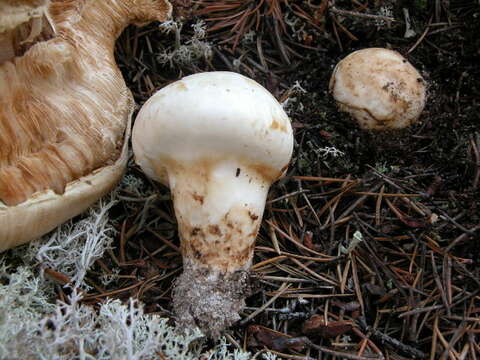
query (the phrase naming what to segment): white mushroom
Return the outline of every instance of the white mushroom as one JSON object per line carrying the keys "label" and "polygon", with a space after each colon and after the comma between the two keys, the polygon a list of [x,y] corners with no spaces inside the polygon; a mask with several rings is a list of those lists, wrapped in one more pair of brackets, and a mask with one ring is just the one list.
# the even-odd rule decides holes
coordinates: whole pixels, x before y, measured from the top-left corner
{"label": "white mushroom", "polygon": [[145,103],[137,116],[132,135],[133,148],[136,161],[148,176],[170,187],[179,229],[185,271],[177,281],[174,293],[174,307],[181,323],[198,324],[207,334],[215,336],[222,330],[238,319],[238,312],[244,306],[245,274],[251,264],[255,240],[261,221],[269,186],[284,173],[290,160],[293,147],[293,137],[289,119],[282,107],[270,93],[256,82],[236,73],[226,72],[210,72],[188,76],[160,90]]}
{"label": "white mushroom", "polygon": [[380,48],[368,48],[353,52],[337,64],[331,77],[329,88],[340,110],[350,113],[362,129],[373,130],[400,129],[408,126],[418,119],[425,105],[426,95],[425,81],[416,69],[402,56],[396,51]]}

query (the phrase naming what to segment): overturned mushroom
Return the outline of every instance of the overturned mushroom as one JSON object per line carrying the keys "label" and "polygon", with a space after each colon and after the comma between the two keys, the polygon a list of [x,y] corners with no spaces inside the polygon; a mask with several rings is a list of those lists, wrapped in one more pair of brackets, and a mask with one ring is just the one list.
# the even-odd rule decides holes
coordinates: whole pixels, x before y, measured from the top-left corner
{"label": "overturned mushroom", "polygon": [[[50,40],[34,43],[23,55],[10,58],[4,54],[0,72],[0,251],[13,247],[41,236],[61,223],[83,211],[118,182],[126,165],[129,124],[133,106],[133,99],[115,62],[113,51],[115,41],[124,27],[131,23],[144,23],[156,20],[164,20],[170,15],[171,7],[165,0],[143,0],[73,1],[57,0],[49,1],[23,0],[16,3],[19,9],[10,6],[9,13],[20,15],[14,19],[3,13],[0,19],[3,39],[13,48],[13,55],[17,55],[15,47],[17,43],[10,34],[15,31],[13,25],[24,26],[29,20],[28,14],[38,19],[46,14],[51,27],[56,32]],[[31,5],[35,11],[23,12]]]}
{"label": "overturned mushroom", "polygon": [[347,112],[356,120],[362,129],[371,130],[383,130],[404,128],[417,121],[425,105],[426,95],[425,81],[416,69],[402,56],[396,51],[380,48],[368,48],[353,52],[337,64],[331,77],[329,88],[340,110]]}
{"label": "overturned mushroom", "polygon": [[148,176],[170,187],[180,234],[184,271],[176,283],[173,296],[174,307],[181,324],[199,325],[206,334],[215,336],[239,318],[238,313],[243,307],[248,273],[269,187],[286,169],[292,153],[293,139],[289,118],[275,98],[259,84],[239,74],[227,72],[210,72],[188,76],[160,90],[143,105],[134,124],[132,140],[136,161]]}

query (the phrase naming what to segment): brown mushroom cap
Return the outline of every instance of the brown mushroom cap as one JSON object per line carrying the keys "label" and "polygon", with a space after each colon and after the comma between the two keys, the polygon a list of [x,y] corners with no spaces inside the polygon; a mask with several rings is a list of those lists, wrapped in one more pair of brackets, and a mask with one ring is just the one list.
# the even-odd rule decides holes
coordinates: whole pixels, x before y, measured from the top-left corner
{"label": "brown mushroom cap", "polygon": [[415,122],[419,117],[425,105],[426,97],[426,89],[425,82],[419,72],[401,55],[396,51],[380,48],[368,48],[353,52],[338,63],[331,77],[329,88],[340,110],[349,113],[358,123],[361,128],[369,130],[375,130],[398,129],[403,128]]}
{"label": "brown mushroom cap", "polygon": [[58,34],[50,40],[36,43],[23,54],[0,64],[0,187],[0,251],[34,239],[51,230],[69,218],[78,214],[111,189],[120,179],[126,164],[129,126],[134,101],[114,60],[113,51],[115,40],[129,22],[147,22],[155,20],[165,20],[171,14],[171,5],[164,0],[128,0],[88,1],[52,0],[48,8],[48,14]]}
{"label": "brown mushroom cap", "polygon": [[26,201],[10,207],[0,203],[0,252],[35,239],[45,234],[69,219],[83,212],[101,197],[113,189],[124,173],[128,158],[128,143],[130,124],[129,120],[124,142],[120,156],[113,164],[98,169],[89,174],[67,184],[63,194],[58,194],[51,190],[42,191],[34,194]]}

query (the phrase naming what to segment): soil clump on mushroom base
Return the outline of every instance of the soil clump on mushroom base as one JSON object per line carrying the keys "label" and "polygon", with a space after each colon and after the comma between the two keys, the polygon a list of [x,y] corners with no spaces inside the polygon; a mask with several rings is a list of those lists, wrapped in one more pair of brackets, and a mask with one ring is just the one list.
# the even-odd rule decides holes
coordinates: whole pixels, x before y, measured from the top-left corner
{"label": "soil clump on mushroom base", "polygon": [[240,319],[239,311],[243,309],[245,305],[245,297],[250,294],[249,276],[247,271],[238,271],[233,273],[225,274],[192,264],[184,261],[183,266],[183,272],[175,282],[173,293],[173,306],[178,314],[177,321],[183,326],[188,326],[192,327],[197,326],[208,331],[205,335],[218,339],[224,329]]}

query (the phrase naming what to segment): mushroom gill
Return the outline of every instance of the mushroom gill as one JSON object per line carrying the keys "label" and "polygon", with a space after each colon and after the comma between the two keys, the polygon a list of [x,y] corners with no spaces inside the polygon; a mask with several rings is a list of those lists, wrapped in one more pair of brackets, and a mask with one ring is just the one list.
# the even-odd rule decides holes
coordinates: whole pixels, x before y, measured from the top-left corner
{"label": "mushroom gill", "polygon": [[[46,18],[51,29],[54,33],[51,39],[34,43],[24,54],[10,58],[0,64],[0,202],[0,251],[41,236],[62,222],[84,210],[116,184],[120,178],[126,163],[126,145],[129,124],[134,102],[114,59],[114,43],[121,32],[129,23],[144,24],[155,20],[164,21],[170,16],[172,6],[165,0],[117,0],[103,1],[81,0],[24,0],[17,2],[8,0],[0,4],[0,11],[10,8],[10,13],[0,15],[0,38],[11,39],[18,26],[24,26],[37,18]],[[34,26],[29,24],[30,34],[41,35],[43,30],[32,30]],[[33,8],[28,17],[23,16],[25,7]],[[75,201],[70,197],[75,194]]]}
{"label": "mushroom gill", "polygon": [[0,64],[24,53],[38,41],[45,41],[53,37],[55,31],[48,15],[49,0],[1,0],[0,5]]}

